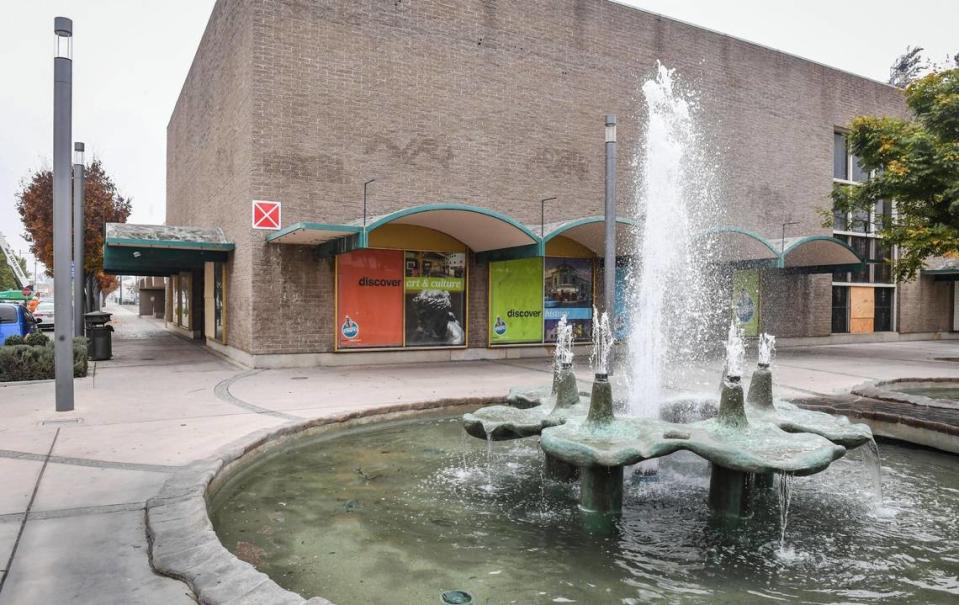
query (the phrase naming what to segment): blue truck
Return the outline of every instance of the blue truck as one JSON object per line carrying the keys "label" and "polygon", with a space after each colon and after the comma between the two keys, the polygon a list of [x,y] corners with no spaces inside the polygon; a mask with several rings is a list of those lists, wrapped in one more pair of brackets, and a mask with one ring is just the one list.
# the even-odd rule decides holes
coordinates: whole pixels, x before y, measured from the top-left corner
{"label": "blue truck", "polygon": [[0,302],[0,345],[1,347],[7,338],[14,335],[24,336],[37,331],[37,324],[31,313],[23,305],[16,303]]}

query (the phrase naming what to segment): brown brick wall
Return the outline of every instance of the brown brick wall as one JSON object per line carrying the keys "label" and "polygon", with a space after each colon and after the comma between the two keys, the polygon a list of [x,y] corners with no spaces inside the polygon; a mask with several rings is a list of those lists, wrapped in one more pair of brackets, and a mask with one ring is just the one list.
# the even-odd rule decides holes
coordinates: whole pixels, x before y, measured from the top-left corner
{"label": "brown brick wall", "polygon": [[[282,200],[285,225],[300,221],[342,222],[359,217],[363,180],[376,177],[369,196],[372,215],[416,204],[450,201],[490,207],[532,224],[539,221],[539,198],[557,194],[548,221],[600,213],[603,195],[603,116],[610,112],[619,116],[618,184],[621,208],[631,199],[645,109],[638,88],[660,59],[699,92],[707,140],[721,158],[719,199],[728,200],[728,221],[773,237],[786,219],[801,222],[790,234],[825,233],[815,208],[827,206],[832,174],[832,130],[859,114],[903,114],[901,94],[890,87],[771,50],[603,0],[528,0],[521,2],[415,0],[384,2],[377,0],[219,0],[170,125],[169,223],[223,225],[237,244],[231,278],[230,344],[255,353],[332,351],[333,335],[329,320],[333,283],[328,269],[308,252],[268,246],[247,226],[250,198]],[[798,323],[806,335],[828,333],[830,296],[827,276],[794,279],[781,314],[814,313]],[[471,346],[485,346],[485,268],[472,268]],[[283,291],[280,309],[266,293]]]}
{"label": "brown brick wall", "polygon": [[228,285],[227,331],[228,344],[247,350],[251,348],[252,325],[250,310],[252,288],[251,253],[254,243],[259,246],[264,234],[250,230],[250,170],[253,149],[251,112],[253,87],[250,70],[252,42],[252,0],[220,0],[215,6],[167,128],[167,225],[221,226],[230,240],[237,244],[226,269]]}
{"label": "brown brick wall", "polygon": [[941,331],[951,331],[952,325],[953,283],[944,281],[936,281],[930,277],[921,277],[912,281],[901,283],[898,289],[898,331],[904,333],[915,333]]}

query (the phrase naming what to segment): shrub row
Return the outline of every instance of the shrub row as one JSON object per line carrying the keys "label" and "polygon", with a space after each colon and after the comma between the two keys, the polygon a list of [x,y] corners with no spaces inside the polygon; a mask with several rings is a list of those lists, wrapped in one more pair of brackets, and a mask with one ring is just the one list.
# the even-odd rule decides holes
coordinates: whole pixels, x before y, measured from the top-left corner
{"label": "shrub row", "polygon": [[[54,345],[44,334],[31,334],[25,338],[17,336],[8,337],[0,350],[0,382],[50,379],[54,378]],[[73,341],[73,357],[74,377],[83,377],[87,375],[88,364],[87,339],[77,336]]]}

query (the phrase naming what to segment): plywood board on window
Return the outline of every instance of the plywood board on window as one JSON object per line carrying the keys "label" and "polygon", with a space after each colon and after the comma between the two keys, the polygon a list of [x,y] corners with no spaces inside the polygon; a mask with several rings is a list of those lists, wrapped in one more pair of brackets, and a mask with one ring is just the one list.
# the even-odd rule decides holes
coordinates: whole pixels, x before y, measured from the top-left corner
{"label": "plywood board on window", "polygon": [[850,333],[869,333],[874,331],[875,301],[875,292],[874,288],[868,287],[850,287]]}

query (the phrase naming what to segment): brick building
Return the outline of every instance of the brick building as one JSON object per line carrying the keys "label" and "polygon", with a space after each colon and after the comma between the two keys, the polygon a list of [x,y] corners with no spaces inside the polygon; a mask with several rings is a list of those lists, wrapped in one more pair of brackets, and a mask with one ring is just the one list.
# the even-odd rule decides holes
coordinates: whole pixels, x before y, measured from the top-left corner
{"label": "brick building", "polygon": [[[760,327],[781,336],[824,341],[937,336],[953,330],[953,287],[929,274],[912,283],[892,284],[882,264],[849,264],[849,255],[816,252],[835,236],[868,262],[886,252],[871,233],[868,217],[842,217],[836,233],[822,226],[820,214],[834,182],[863,178],[836,133],[857,114],[906,115],[902,94],[895,88],[758,45],[605,0],[456,0],[220,0],[216,4],[168,125],[167,225],[191,227],[196,238],[114,234],[107,242],[107,260],[124,272],[169,275],[168,320],[250,366],[478,358],[542,353],[559,307],[588,324],[591,301],[582,287],[539,291],[539,316],[501,317],[530,275],[563,265],[565,283],[601,280],[602,225],[592,220],[603,208],[603,115],[618,115],[620,207],[634,194],[634,157],[640,148],[645,109],[638,88],[661,60],[698,90],[714,148],[722,149],[723,198],[735,233],[756,235],[775,249],[784,221],[798,246],[761,260],[757,294],[764,310]],[[279,230],[251,228],[253,200],[282,202]],[[133,250],[161,254],[153,267],[132,258]],[[558,196],[547,205],[547,226],[540,226],[541,198]],[[368,183],[368,217],[363,216],[364,182]]]}

